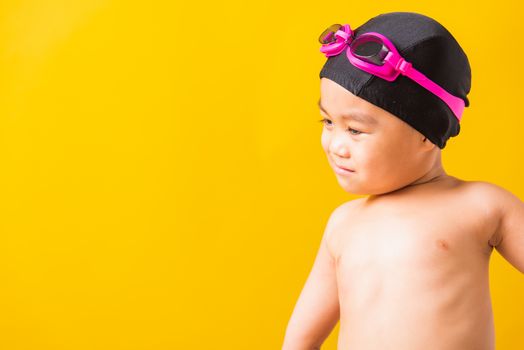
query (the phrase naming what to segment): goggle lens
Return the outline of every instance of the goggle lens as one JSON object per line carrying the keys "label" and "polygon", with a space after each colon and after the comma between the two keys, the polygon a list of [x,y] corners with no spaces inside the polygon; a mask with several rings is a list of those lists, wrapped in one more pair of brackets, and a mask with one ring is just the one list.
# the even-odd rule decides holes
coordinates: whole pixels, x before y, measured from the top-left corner
{"label": "goggle lens", "polygon": [[333,24],[323,31],[318,40],[322,44],[328,44],[332,43],[336,41],[336,38],[335,33],[343,26],[339,24]]}
{"label": "goggle lens", "polygon": [[372,35],[364,35],[357,38],[351,43],[350,48],[352,54],[362,60],[377,65],[384,65],[384,59],[389,51],[387,47],[380,38]]}

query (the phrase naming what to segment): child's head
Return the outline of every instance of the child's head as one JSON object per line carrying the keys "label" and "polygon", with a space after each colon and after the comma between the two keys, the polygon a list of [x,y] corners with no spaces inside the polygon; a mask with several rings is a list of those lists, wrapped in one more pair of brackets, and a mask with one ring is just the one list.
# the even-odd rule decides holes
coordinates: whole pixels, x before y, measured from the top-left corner
{"label": "child's head", "polygon": [[[430,17],[410,12],[394,12],[379,15],[369,20],[358,28],[351,31],[351,37],[345,41],[338,37],[334,46],[340,47],[326,61],[320,73],[322,105],[329,114],[323,113],[327,119],[321,141],[332,162],[348,168],[361,167],[360,171],[367,172],[367,186],[374,183],[376,187],[351,192],[380,193],[381,189],[394,189],[394,182],[401,184],[419,178],[421,172],[440,158],[440,150],[444,148],[448,139],[460,133],[460,114],[455,107],[460,104],[460,110],[470,105],[467,96],[470,90],[471,74],[468,58],[449,31]],[[420,83],[420,76],[413,75],[413,71],[408,75],[418,78],[419,82],[401,73],[390,81],[357,67],[360,61],[350,60],[348,44],[358,39],[362,42],[362,34],[373,32],[386,37],[396,48],[401,57],[411,64],[414,69],[428,78],[434,86],[429,88],[427,80]],[[363,112],[373,117],[376,123],[349,122],[338,117],[346,112]],[[392,67],[397,57],[383,50],[376,57],[385,57],[386,64]],[[363,44],[362,55],[367,54],[368,48]],[[406,67],[399,58],[397,67]],[[435,84],[447,97],[434,88]],[[358,45],[352,45],[352,50]],[[351,173],[348,177],[351,182]]]}

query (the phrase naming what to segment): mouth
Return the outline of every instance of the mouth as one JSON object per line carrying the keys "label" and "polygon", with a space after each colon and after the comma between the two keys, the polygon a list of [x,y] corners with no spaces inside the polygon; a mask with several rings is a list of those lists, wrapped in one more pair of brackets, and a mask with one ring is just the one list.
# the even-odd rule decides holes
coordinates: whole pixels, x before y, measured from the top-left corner
{"label": "mouth", "polygon": [[344,167],[340,166],[339,165],[335,163],[335,166],[343,170],[349,171],[353,172],[354,170]]}
{"label": "mouth", "polygon": [[341,167],[335,164],[334,166],[334,170],[337,174],[342,175],[348,175],[354,173],[354,171],[353,170]]}

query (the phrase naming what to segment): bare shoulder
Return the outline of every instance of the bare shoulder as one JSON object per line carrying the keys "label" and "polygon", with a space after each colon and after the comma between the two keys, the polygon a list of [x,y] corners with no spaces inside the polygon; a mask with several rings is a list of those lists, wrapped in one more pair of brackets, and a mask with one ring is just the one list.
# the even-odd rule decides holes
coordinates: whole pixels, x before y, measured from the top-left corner
{"label": "bare shoulder", "polygon": [[490,241],[490,245],[496,248],[499,253],[518,270],[524,274],[524,202],[516,195],[503,187],[492,184],[483,183],[482,190],[488,193],[488,199],[498,210],[498,226]]}
{"label": "bare shoulder", "polygon": [[331,228],[335,228],[339,224],[345,221],[351,213],[351,211],[359,205],[365,198],[358,198],[356,199],[350,200],[343,203],[336,207],[331,214],[329,219],[328,224]]}
{"label": "bare shoulder", "polygon": [[358,198],[356,199],[350,200],[343,203],[336,207],[332,212],[328,220],[325,231],[325,239],[327,243],[330,252],[332,256],[335,256],[335,249],[333,248],[337,246],[337,242],[338,237],[336,235],[337,229],[344,225],[347,221],[347,220],[351,218],[351,214],[358,205],[365,199],[363,198]]}
{"label": "bare shoulder", "polygon": [[485,181],[468,181],[464,183],[468,190],[468,194],[475,200],[480,200],[484,203],[487,203],[498,210],[503,210],[504,206],[516,198],[516,196],[508,190],[501,186]]}
{"label": "bare shoulder", "polygon": [[509,191],[503,187],[496,184],[485,181],[468,181],[464,183],[467,190],[468,198],[472,201],[484,206],[489,211],[499,215],[503,212],[505,206],[511,199],[514,195]]}
{"label": "bare shoulder", "polygon": [[[507,212],[513,210],[513,208],[521,203],[520,199],[514,194],[502,186],[485,181],[468,181],[466,186],[468,186],[468,192],[470,200],[478,205],[482,205],[487,214],[494,220],[497,220],[499,226],[502,224],[502,220]],[[490,241],[491,246],[495,246],[501,241],[501,231],[497,229]]]}

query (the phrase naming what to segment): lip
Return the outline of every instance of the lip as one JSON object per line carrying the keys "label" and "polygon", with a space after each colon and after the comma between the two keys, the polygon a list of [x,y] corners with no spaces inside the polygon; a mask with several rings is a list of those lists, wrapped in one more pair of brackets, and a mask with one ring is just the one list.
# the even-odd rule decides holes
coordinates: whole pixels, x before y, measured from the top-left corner
{"label": "lip", "polygon": [[335,172],[341,175],[345,175],[353,173],[355,171],[345,168],[341,167],[335,164],[334,168]]}

